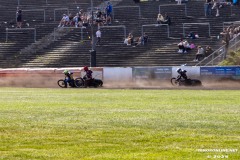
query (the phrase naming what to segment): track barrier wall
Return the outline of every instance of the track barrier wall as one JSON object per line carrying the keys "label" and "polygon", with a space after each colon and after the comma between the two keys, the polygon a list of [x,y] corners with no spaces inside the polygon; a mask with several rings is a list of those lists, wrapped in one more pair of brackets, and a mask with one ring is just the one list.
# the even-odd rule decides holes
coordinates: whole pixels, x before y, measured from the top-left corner
{"label": "track barrier wall", "polygon": [[[221,79],[223,78],[240,80],[240,66],[224,66],[212,67],[180,66],[168,67],[170,66],[163,67],[159,67],[154,67],[96,67],[90,68],[93,72],[93,77],[97,79],[103,79],[104,83],[113,82],[129,82],[141,80],[151,80],[164,81],[168,80],[172,77],[176,77],[177,75],[176,71],[178,67],[179,68],[186,70],[188,77],[193,78],[214,80],[215,79]],[[63,71],[67,69],[74,73],[74,78],[81,77],[85,74],[83,70],[83,66],[78,68],[19,68],[5,69],[0,69],[0,84],[11,79],[11,84],[17,84],[20,82],[26,82],[39,81],[39,83],[44,82],[44,85],[50,83],[49,86],[56,85],[57,80],[64,78]]]}

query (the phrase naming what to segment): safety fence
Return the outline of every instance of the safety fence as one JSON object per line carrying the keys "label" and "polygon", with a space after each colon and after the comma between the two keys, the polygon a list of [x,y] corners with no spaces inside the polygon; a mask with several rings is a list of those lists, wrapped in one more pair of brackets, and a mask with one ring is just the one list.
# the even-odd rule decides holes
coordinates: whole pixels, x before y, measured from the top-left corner
{"label": "safety fence", "polygon": [[25,33],[22,31],[33,31],[33,39],[35,43],[36,41],[37,32],[36,34],[36,28],[6,28],[6,42],[10,41],[9,40],[9,34],[15,34],[13,35],[17,36],[17,34],[23,34],[21,33],[28,34],[29,34],[29,32]]}
{"label": "safety fence", "polygon": [[[34,19],[37,17],[41,17],[39,15],[43,14],[42,15],[42,18],[44,19],[40,19],[37,21],[41,21],[46,22],[46,13],[45,9],[31,9],[27,10],[22,10],[24,13],[24,20],[28,20],[31,16],[32,20],[32,21],[36,21],[38,19]],[[36,14],[37,16],[35,16]]]}
{"label": "safety fence", "polygon": [[[192,32],[196,33],[200,33],[200,31],[203,31],[203,27],[205,26],[205,31],[201,33],[206,33],[206,35],[201,34],[201,37],[211,37],[210,23],[183,23],[183,36],[186,37],[186,32],[188,33]],[[207,32],[205,32],[206,31],[207,29]]]}
{"label": "safety fence", "polygon": [[[101,29],[108,28],[111,30],[106,31],[108,32],[115,33],[110,31],[112,30],[110,29],[112,29],[115,28],[113,29],[119,28],[121,28],[119,29],[123,31],[123,34],[121,40],[125,38],[126,38],[127,34],[126,36],[126,26],[124,25],[120,25],[118,26],[102,26],[98,27]],[[114,36],[114,35],[113,34],[113,36]]]}
{"label": "safety fence", "polygon": [[[174,9],[175,11],[177,6],[178,7],[182,8],[182,11],[185,16],[187,16],[187,9],[186,4],[176,5],[178,4],[167,4],[163,5],[159,5],[159,13],[161,13],[168,12],[168,11],[170,7],[174,7]],[[177,10],[178,14],[177,12],[178,16],[181,12],[181,10]]]}
{"label": "safety fence", "polygon": [[145,29],[150,27],[152,30],[154,26],[154,28],[158,27],[158,31],[157,32],[159,33],[163,30],[161,26],[165,26],[166,28],[167,37],[169,38],[170,36],[170,32],[169,25],[167,24],[150,24],[146,25],[142,25],[141,33],[142,35],[142,37],[145,31]]}
{"label": "safety fence", "polygon": [[[57,34],[60,35],[58,34],[63,34],[68,32],[71,31],[69,32],[76,30],[80,30],[80,38],[79,40],[84,40],[84,32],[86,35],[86,37],[89,37],[88,32],[84,31],[86,32],[83,31],[87,29],[84,27],[77,27],[79,28],[73,27],[59,27],[61,28],[57,27],[59,28],[54,28],[54,41],[56,41]],[[79,32],[74,32],[74,36],[77,37],[78,37],[78,34]],[[74,40],[76,40],[75,38]]]}

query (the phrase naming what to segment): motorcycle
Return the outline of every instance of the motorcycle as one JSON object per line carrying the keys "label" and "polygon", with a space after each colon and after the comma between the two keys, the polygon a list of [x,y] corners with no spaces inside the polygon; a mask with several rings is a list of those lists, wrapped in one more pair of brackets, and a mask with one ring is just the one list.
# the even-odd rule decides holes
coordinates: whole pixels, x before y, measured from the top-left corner
{"label": "motorcycle", "polygon": [[182,79],[177,80],[179,79],[174,77],[172,78],[171,79],[171,84],[174,86],[202,86],[202,82],[200,80],[194,79],[190,79],[186,80],[181,78]]}
{"label": "motorcycle", "polygon": [[[98,87],[102,87],[103,85],[103,81],[101,79],[97,79],[93,78],[88,85],[89,87],[93,87],[97,88]],[[80,87],[85,87],[85,82],[87,78],[84,76],[82,79],[81,77],[76,79],[79,81]]]}
{"label": "motorcycle", "polygon": [[68,82],[67,86],[65,83],[65,80],[63,79],[58,80],[57,84],[58,84],[59,87],[63,88],[67,88],[68,86],[74,88],[78,88],[82,86],[82,80],[79,78],[77,78],[72,81]]}

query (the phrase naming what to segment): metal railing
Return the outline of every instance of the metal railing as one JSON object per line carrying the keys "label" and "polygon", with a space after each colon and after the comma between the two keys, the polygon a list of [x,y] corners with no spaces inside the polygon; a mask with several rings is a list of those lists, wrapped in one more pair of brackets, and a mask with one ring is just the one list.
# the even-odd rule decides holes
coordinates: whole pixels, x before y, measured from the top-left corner
{"label": "metal railing", "polygon": [[167,35],[168,39],[170,36],[170,32],[169,25],[168,24],[150,24],[146,25],[142,25],[141,33],[142,31],[141,35],[142,33],[142,37],[144,33],[144,27],[152,27],[150,26],[156,27],[163,26],[167,26]]}
{"label": "metal railing", "polygon": [[194,66],[205,66],[209,65],[213,66],[218,64],[220,61],[224,60],[225,55],[226,51],[226,48],[224,44],[223,46],[222,46],[218,49],[212,53],[212,54],[205,58]]}
{"label": "metal railing", "polygon": [[[18,5],[21,5],[21,0],[18,0]],[[45,4],[48,4],[48,0],[44,1],[47,3]]]}
{"label": "metal railing", "polygon": [[[43,12],[43,21],[46,22],[46,13],[45,9],[31,9],[29,10],[23,10],[23,12],[40,12],[38,11]],[[27,17],[27,16],[26,15],[26,17]]]}
{"label": "metal railing", "polygon": [[[34,32],[34,42],[36,42],[36,28],[6,28],[6,42],[8,42],[8,37],[9,33],[14,33],[12,32],[8,32],[11,31],[18,31],[29,30],[33,30]],[[13,32],[16,33],[18,32]]]}
{"label": "metal railing", "polygon": [[119,25],[117,26],[101,26],[98,28],[123,28],[124,33],[124,37],[125,39],[127,35],[126,34],[126,26],[124,25]]}
{"label": "metal railing", "polygon": [[229,45],[229,46],[227,49],[225,45],[222,46],[218,49],[212,53],[212,54],[205,58],[194,66],[206,66],[210,65],[212,66],[217,65],[226,58],[227,53],[233,51],[237,51],[240,47],[240,35],[230,40]]}
{"label": "metal railing", "polygon": [[184,8],[184,13],[186,17],[187,15],[187,9],[186,4],[180,4],[182,5],[174,4],[167,4],[163,5],[159,5],[159,13],[161,13],[161,7],[175,6],[183,6]]}
{"label": "metal railing", "polygon": [[115,13],[116,11],[114,10],[119,9],[125,8],[123,9],[128,8],[138,8],[138,16],[140,20],[141,16],[141,10],[140,6],[116,6],[118,7],[113,7],[112,13],[112,17],[114,20],[115,16]]}
{"label": "metal railing", "polygon": [[224,28],[232,25],[233,23],[233,25],[237,24],[240,25],[240,21],[231,21],[229,22],[223,22],[223,31],[224,29]]}
{"label": "metal railing", "polygon": [[185,38],[185,27],[191,25],[191,26],[194,25],[207,25],[208,27],[208,36],[211,37],[210,24],[211,23],[206,22],[208,23],[183,23],[183,35]]}
{"label": "metal railing", "polygon": [[57,27],[59,28],[54,28],[54,42],[56,39],[56,31],[60,29],[80,29],[81,31],[81,40],[83,40],[83,29],[87,29],[86,28],[80,27],[79,28],[73,27]]}

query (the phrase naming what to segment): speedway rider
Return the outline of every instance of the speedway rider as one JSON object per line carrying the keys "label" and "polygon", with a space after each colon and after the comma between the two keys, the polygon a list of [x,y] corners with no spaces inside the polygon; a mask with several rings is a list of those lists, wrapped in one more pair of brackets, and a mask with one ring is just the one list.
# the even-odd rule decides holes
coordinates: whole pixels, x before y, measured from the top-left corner
{"label": "speedway rider", "polygon": [[182,77],[187,84],[191,84],[191,80],[189,79],[188,78],[186,74],[187,71],[185,70],[181,70],[183,69],[179,68],[176,70],[179,75],[178,74],[177,81],[178,81],[182,79]]}
{"label": "speedway rider", "polygon": [[64,79],[65,87],[67,87],[67,83],[69,83],[70,86],[73,86],[74,83],[73,74],[72,72],[68,70],[64,70],[64,72],[63,72],[65,76],[65,81]]}
{"label": "speedway rider", "polygon": [[91,70],[90,71],[86,65],[84,68],[83,68],[86,73],[84,77],[82,78],[85,80],[84,85],[84,87],[86,87],[90,86],[93,80],[92,75],[93,72]]}

